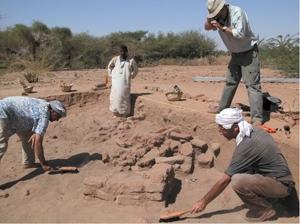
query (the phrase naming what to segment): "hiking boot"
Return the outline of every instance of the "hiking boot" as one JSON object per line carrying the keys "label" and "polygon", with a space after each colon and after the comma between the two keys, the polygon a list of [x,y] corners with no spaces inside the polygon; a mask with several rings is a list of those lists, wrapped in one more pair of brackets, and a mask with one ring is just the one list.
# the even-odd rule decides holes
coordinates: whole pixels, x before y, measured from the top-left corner
{"label": "hiking boot", "polygon": [[23,164],[23,168],[26,169],[35,168],[39,168],[42,166],[38,163],[32,163],[28,164]]}
{"label": "hiking boot", "polygon": [[253,127],[259,127],[264,124],[263,123],[263,122],[259,120],[254,120],[256,121],[252,121],[251,123]]}
{"label": "hiking boot", "polygon": [[251,222],[263,222],[270,219],[275,217],[276,215],[276,211],[274,209],[270,208],[266,209],[258,210],[250,210],[246,213],[245,218],[246,221]]}

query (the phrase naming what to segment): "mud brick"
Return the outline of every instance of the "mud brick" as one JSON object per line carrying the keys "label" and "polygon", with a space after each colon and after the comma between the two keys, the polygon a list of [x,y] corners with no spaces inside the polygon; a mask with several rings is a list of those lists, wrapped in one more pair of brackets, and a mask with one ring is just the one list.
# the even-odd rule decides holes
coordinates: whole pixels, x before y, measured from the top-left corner
{"label": "mud brick", "polygon": [[210,168],[214,166],[214,158],[213,154],[209,151],[205,152],[207,153],[203,153],[198,156],[198,163],[200,167],[205,168]]}
{"label": "mud brick", "polygon": [[196,138],[192,140],[191,143],[194,148],[195,148],[197,153],[206,153],[206,152],[208,148],[208,146],[206,142],[197,138]]}
{"label": "mud brick", "polygon": [[150,170],[143,173],[143,176],[147,178],[153,183],[165,183],[173,179],[174,179],[175,174],[172,165],[166,164],[167,163],[164,163],[160,164],[155,164]]}
{"label": "mud brick", "polygon": [[93,189],[89,187],[87,187],[84,192],[84,195],[87,196],[96,198],[107,201],[113,201],[117,198],[114,195],[107,193],[99,189]]}
{"label": "mud brick", "polygon": [[186,144],[182,144],[179,148],[179,153],[185,156],[193,157],[194,155],[194,150],[191,144],[189,143],[184,143]]}
{"label": "mud brick", "polygon": [[169,138],[170,138],[177,141],[183,140],[185,141],[189,141],[193,139],[194,138],[190,135],[182,133],[174,132],[174,131],[169,134]]}
{"label": "mud brick", "polygon": [[137,162],[137,165],[141,167],[147,167],[151,166],[155,164],[155,158],[159,155],[159,151],[155,148],[153,149],[146,154],[145,154],[143,158]]}
{"label": "mud brick", "polygon": [[192,173],[194,165],[193,167],[193,158],[191,157],[186,157],[183,164],[180,165],[180,167],[179,171],[185,174],[189,174]]}
{"label": "mud brick", "polygon": [[83,182],[85,184],[83,185],[89,186],[95,188],[102,188],[105,182],[105,179],[100,177],[92,176],[85,178]]}
{"label": "mud brick", "polygon": [[181,164],[185,161],[184,160],[185,157],[181,155],[177,155],[179,156],[167,157],[157,157],[155,158],[155,162],[158,164],[162,163],[166,163],[172,165],[177,164]]}
{"label": "mud brick", "polygon": [[145,193],[145,198],[152,201],[162,201],[164,197],[162,193]]}
{"label": "mud brick", "polygon": [[144,196],[142,195],[118,195],[116,198],[116,203],[119,205],[140,205],[144,199]]}
{"label": "mud brick", "polygon": [[165,140],[165,136],[163,135],[157,135],[159,136],[151,137],[147,142],[147,144],[150,146],[160,147],[164,142]]}
{"label": "mud brick", "polygon": [[166,185],[165,183],[153,183],[149,182],[145,184],[145,192],[152,193],[161,193],[163,192]]}

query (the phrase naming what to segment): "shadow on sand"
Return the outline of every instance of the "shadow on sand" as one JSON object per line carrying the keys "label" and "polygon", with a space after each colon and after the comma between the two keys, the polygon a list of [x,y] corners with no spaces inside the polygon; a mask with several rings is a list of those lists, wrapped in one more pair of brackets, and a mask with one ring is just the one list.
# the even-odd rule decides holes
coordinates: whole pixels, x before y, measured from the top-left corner
{"label": "shadow on sand", "polygon": [[[82,167],[89,163],[90,161],[97,160],[101,160],[102,156],[98,153],[91,154],[87,153],[79,153],[79,154],[71,156],[70,158],[66,159],[58,159],[50,160],[48,161],[49,165],[54,166],[69,166]],[[0,185],[0,190],[5,190],[10,188],[16,184],[22,181],[26,181],[34,178],[46,172],[41,169],[42,168],[37,168],[32,171],[24,176],[16,180],[5,183]]]}

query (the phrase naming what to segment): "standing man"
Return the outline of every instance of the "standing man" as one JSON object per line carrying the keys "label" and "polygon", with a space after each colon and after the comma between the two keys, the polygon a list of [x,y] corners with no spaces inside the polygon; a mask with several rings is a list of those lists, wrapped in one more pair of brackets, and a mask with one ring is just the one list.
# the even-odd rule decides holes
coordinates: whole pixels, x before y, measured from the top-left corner
{"label": "standing man", "polygon": [[115,116],[120,117],[125,117],[129,115],[131,111],[130,112],[131,106],[130,97],[131,83],[131,79],[135,78],[138,72],[138,68],[136,63],[134,59],[128,59],[128,51],[127,46],[121,44],[120,49],[120,55],[115,57],[109,62],[108,69],[108,75],[111,76],[112,82],[110,97],[110,110]]}
{"label": "standing man", "polygon": [[291,173],[284,157],[271,136],[261,128],[255,128],[243,119],[241,110],[236,108],[226,108],[216,115],[216,123],[218,124],[220,133],[229,140],[235,139],[237,146],[233,154],[231,162],[224,175],[209,191],[206,195],[197,202],[192,209],[192,213],[202,212],[210,202],[223,192],[230,182],[233,189],[249,209],[246,215],[245,219],[250,222],[261,222],[273,218],[277,213],[267,198],[275,198],[273,199],[285,198],[291,195],[296,191]]}
{"label": "standing man", "polygon": [[218,108],[215,112],[219,112],[226,108],[230,107],[241,78],[242,78],[247,88],[251,111],[251,122],[255,125],[259,125],[263,123],[263,100],[260,81],[260,61],[258,55],[258,38],[252,32],[248,18],[245,12],[240,7],[225,4],[225,0],[207,0],[207,8],[209,13],[205,25],[205,30],[218,30],[219,34],[228,50],[231,54],[231,58],[226,76],[226,82]]}
{"label": "standing man", "polygon": [[[44,156],[43,143],[43,137],[50,122],[57,121],[61,118],[66,116],[66,110],[62,102],[56,100],[48,102],[44,100],[26,97],[15,96],[13,97],[8,97],[0,100],[0,161],[7,149],[9,137],[16,133],[20,137],[22,144],[22,150],[23,164],[24,168],[32,168],[40,166],[46,171],[50,169],[50,167],[46,161]],[[35,153],[39,160],[40,164],[35,164]]]}

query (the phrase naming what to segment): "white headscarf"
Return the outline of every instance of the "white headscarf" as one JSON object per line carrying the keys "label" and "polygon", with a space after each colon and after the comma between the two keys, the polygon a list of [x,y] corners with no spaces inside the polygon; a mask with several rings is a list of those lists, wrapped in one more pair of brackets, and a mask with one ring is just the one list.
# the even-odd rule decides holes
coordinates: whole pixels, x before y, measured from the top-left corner
{"label": "white headscarf", "polygon": [[253,129],[251,124],[250,124],[246,121],[244,119],[242,115],[242,110],[237,108],[227,108],[223,110],[218,114],[216,116],[216,123],[220,125],[226,129],[230,129],[231,128],[233,124],[237,123],[239,127],[239,133],[236,138],[236,142],[238,146],[245,136],[250,136]]}

